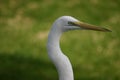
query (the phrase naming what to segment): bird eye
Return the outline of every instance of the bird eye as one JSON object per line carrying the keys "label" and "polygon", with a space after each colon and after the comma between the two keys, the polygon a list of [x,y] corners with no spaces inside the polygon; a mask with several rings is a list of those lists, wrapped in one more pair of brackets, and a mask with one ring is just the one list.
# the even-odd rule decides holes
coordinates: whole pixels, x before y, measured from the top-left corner
{"label": "bird eye", "polygon": [[68,21],[68,24],[72,24],[72,22]]}
{"label": "bird eye", "polygon": [[74,23],[70,21],[67,23],[71,26],[74,26]]}

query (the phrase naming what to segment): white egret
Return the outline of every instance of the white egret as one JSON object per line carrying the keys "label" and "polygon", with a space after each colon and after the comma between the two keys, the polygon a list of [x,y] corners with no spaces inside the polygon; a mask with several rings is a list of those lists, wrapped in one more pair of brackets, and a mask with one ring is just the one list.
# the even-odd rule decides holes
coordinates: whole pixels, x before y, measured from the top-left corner
{"label": "white egret", "polygon": [[64,32],[71,30],[94,30],[98,31],[109,32],[110,30],[92,25],[84,23],[70,16],[63,16],[59,18],[53,23],[52,28],[48,36],[48,41],[47,46],[48,54],[51,60],[55,66],[57,70],[59,76],[59,80],[74,80],[74,77],[72,67],[70,61],[67,56],[63,54],[60,48],[59,42],[61,34]]}

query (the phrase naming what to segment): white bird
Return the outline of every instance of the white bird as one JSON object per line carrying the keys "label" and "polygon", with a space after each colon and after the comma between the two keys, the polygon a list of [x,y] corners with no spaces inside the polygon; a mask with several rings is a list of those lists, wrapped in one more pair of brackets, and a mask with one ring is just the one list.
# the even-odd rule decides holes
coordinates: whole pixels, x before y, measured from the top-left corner
{"label": "white bird", "polygon": [[82,22],[70,16],[63,16],[59,18],[53,23],[52,28],[48,36],[48,41],[47,46],[48,54],[51,60],[55,66],[57,70],[59,76],[59,80],[74,80],[74,76],[73,73],[72,66],[68,57],[62,53],[61,49],[60,48],[59,42],[61,34],[64,32],[71,30],[93,30],[107,32],[111,31],[109,30],[108,29],[99,27],[85,23]]}

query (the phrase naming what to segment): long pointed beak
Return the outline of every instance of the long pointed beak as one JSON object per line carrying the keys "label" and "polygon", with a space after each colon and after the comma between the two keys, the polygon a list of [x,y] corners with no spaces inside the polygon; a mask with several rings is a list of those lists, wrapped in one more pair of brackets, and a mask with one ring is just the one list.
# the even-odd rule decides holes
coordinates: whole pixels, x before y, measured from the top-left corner
{"label": "long pointed beak", "polygon": [[111,30],[101,27],[100,27],[93,25],[82,22],[71,22],[72,25],[78,26],[83,29],[90,30],[100,31],[107,32],[111,32]]}

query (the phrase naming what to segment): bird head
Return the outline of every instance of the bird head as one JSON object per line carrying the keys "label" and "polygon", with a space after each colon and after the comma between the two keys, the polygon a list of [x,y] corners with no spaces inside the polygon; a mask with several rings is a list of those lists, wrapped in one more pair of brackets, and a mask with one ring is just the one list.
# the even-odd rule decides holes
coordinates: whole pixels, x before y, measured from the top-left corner
{"label": "bird head", "polygon": [[108,32],[112,32],[110,30],[105,28],[93,25],[82,22],[70,16],[63,16],[59,18],[58,18],[53,25],[55,25],[56,26],[57,24],[57,29],[59,26],[59,30],[62,30],[64,32],[71,30],[92,30],[99,31]]}

